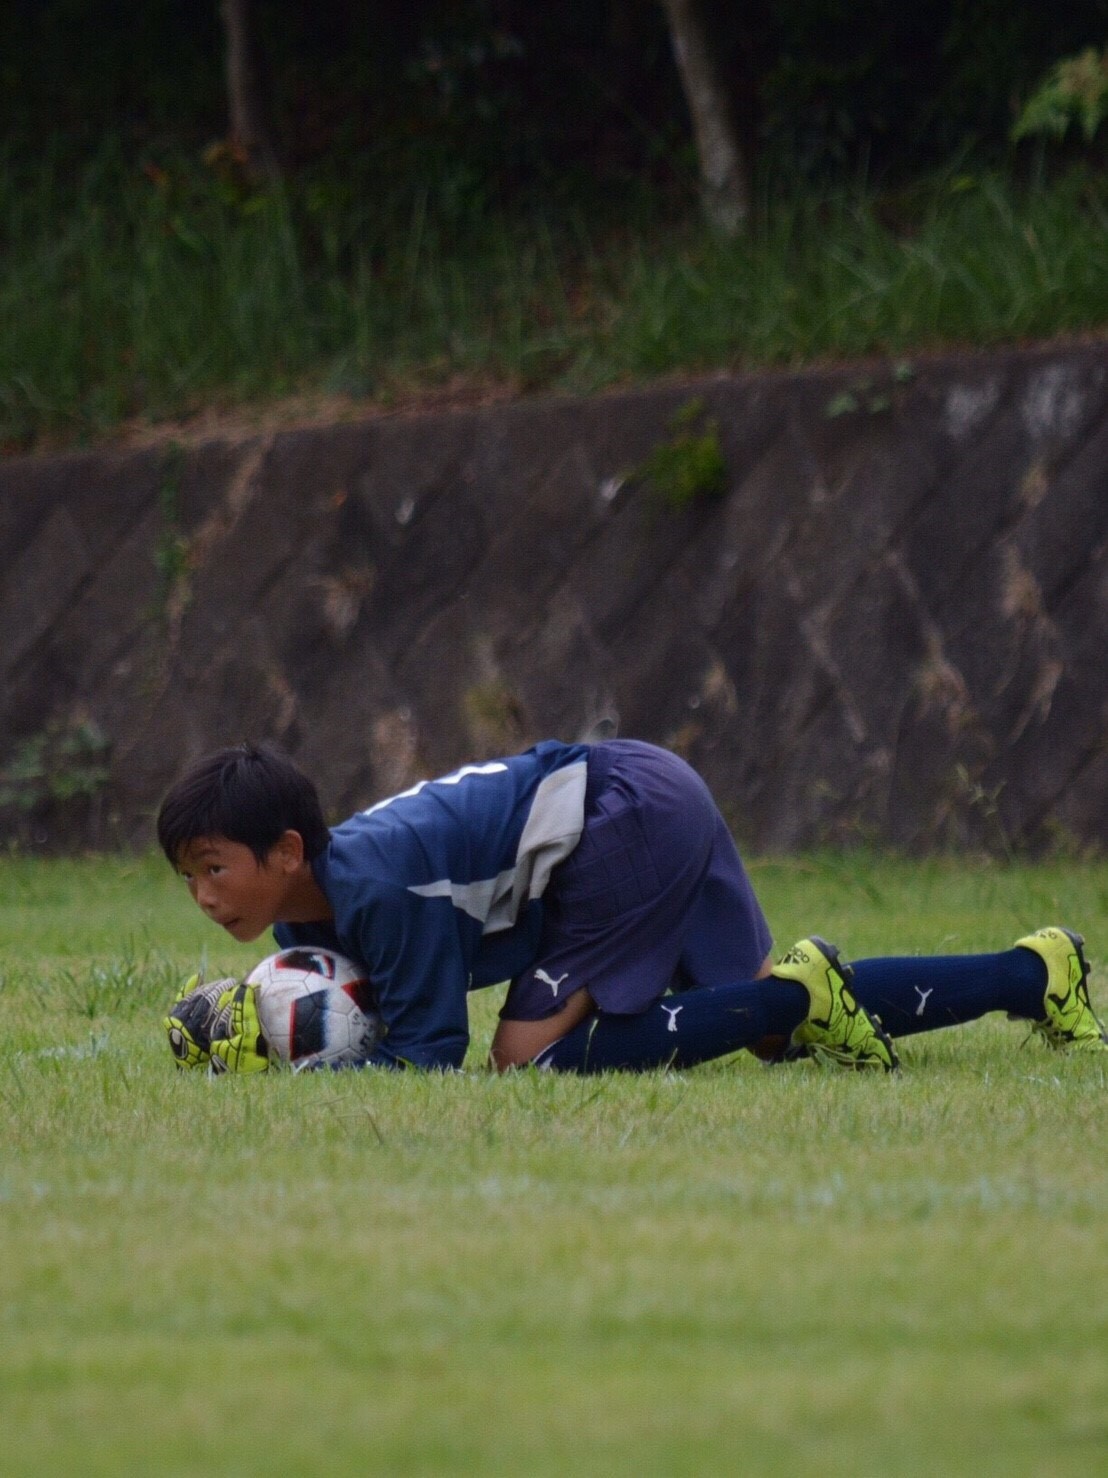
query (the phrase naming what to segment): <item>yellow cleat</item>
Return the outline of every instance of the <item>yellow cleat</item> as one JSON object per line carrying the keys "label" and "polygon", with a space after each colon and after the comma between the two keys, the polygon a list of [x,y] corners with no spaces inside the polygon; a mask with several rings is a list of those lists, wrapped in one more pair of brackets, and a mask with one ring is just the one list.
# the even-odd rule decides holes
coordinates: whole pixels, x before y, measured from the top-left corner
{"label": "yellow cleat", "polygon": [[1083,953],[1083,936],[1063,928],[1044,928],[1016,941],[1016,946],[1034,951],[1044,960],[1047,970],[1043,1019],[1033,1023],[1033,1029],[1052,1049],[1064,1052],[1108,1052],[1108,1036],[1103,1025],[1092,1010],[1088,988],[1089,967]]}
{"label": "yellow cleat", "polygon": [[853,972],[840,958],[836,947],[815,936],[796,943],[773,969],[773,977],[800,983],[807,990],[810,1002],[807,1018],[794,1030],[788,1055],[810,1055],[820,1060],[852,1068],[894,1071],[900,1064],[890,1037],[857,1001],[849,987]]}

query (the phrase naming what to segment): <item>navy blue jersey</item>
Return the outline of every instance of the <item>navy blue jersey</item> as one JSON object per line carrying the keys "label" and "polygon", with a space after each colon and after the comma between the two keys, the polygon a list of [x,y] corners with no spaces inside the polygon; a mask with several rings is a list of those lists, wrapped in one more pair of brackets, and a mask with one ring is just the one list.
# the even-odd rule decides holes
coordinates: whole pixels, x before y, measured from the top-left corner
{"label": "navy blue jersey", "polygon": [[468,1044],[466,991],[514,977],[537,958],[543,897],[552,869],[575,849],[583,828],[588,746],[546,741],[519,755],[466,767],[377,803],[332,830],[329,846],[312,863],[313,875],[334,910],[334,924],[278,924],[274,931],[279,945],[312,944],[333,947],[368,969],[388,1034],[369,1061],[383,1066],[407,1061],[422,1067],[460,1067]]}

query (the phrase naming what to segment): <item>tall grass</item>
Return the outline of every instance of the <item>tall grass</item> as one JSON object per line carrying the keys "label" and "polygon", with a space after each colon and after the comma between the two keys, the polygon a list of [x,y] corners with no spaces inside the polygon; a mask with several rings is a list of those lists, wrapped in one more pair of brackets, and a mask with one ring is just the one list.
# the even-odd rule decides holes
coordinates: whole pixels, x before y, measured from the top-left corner
{"label": "tall grass", "polygon": [[980,344],[1101,327],[1108,321],[1108,188],[1086,171],[1023,186],[995,177],[943,177],[891,201],[875,195],[766,194],[747,238],[730,244],[646,198],[587,214],[548,203],[508,215],[428,184],[366,194],[351,180],[301,179],[284,191],[251,192],[218,161],[139,169],[112,145],[75,179],[45,160],[34,173],[0,161],[0,442],[16,448],[46,434],[77,439],[106,432],[129,418],[174,418],[212,401],[230,403],[307,391],[383,399],[449,382],[589,390],[628,377],[914,349],[951,342]]}

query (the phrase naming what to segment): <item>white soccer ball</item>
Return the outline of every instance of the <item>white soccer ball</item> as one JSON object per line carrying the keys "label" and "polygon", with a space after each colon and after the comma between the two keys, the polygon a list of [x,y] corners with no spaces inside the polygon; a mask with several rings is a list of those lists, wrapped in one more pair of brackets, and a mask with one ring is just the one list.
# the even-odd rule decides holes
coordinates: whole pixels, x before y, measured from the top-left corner
{"label": "white soccer ball", "polygon": [[351,960],[329,949],[296,946],[270,956],[258,963],[246,978],[246,983],[254,986],[260,1026],[274,1056],[297,1071],[320,1066],[339,1067],[362,1063],[385,1034],[384,1024],[376,1008],[375,994],[366,973]]}

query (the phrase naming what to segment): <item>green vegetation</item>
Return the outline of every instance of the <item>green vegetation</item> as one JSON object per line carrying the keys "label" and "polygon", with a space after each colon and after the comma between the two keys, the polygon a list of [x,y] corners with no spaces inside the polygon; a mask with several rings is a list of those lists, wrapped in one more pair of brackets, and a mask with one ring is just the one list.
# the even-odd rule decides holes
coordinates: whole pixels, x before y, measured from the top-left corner
{"label": "green vegetation", "polygon": [[1028,100],[1013,130],[1013,138],[1017,140],[1038,135],[1060,140],[1067,134],[1072,123],[1078,125],[1087,142],[1091,141],[1108,115],[1108,49],[1101,53],[1090,47],[1078,55],[1060,60]]}
{"label": "green vegetation", "polygon": [[698,500],[715,498],[724,492],[726,483],[726,465],[719,438],[718,422],[707,414],[703,401],[695,397],[685,404],[670,418],[667,437],[655,446],[643,464],[632,475],[643,482],[660,501],[674,511],[686,508]]}
{"label": "green vegetation", "polygon": [[0,444],[9,450],[100,436],[127,422],[182,417],[206,405],[233,405],[289,396],[350,397],[365,405],[438,391],[592,390],[607,384],[680,372],[805,362],[826,357],[905,354],[946,344],[982,345],[1098,328],[1108,322],[1108,203],[1103,174],[1078,165],[1054,179],[1019,185],[995,175],[949,174],[895,194],[782,192],[763,198],[748,239],[728,244],[650,194],[620,201],[615,216],[556,207],[496,211],[480,200],[469,215],[446,193],[400,191],[389,199],[307,173],[283,191],[252,191],[197,163],[143,172],[107,148],[76,182],[44,165],[36,174],[0,164],[0,209],[7,226],[0,283]]}
{"label": "green vegetation", "polygon": [[157,574],[157,586],[153,615],[159,626],[164,629],[169,625],[171,608],[181,605],[187,598],[187,584],[189,545],[179,528],[180,516],[179,501],[180,481],[184,465],[184,450],[178,442],[171,442],[166,450],[165,463],[158,495],[160,530],[154,552],[154,562]]}
{"label": "green vegetation", "polygon": [[8,840],[32,840],[41,827],[71,828],[75,833],[98,836],[110,774],[110,742],[97,723],[79,708],[67,715],[50,720],[45,727],[22,741],[0,771],[0,824]]}
{"label": "green vegetation", "polygon": [[[476,1070],[493,1028],[497,991],[477,995],[473,1071],[450,1077],[344,1075],[214,1082],[173,1072],[157,1021],[172,982],[207,956],[210,968],[240,969],[256,956],[206,924],[161,860],[37,861],[12,856],[0,863],[5,923],[0,969],[0,1091],[6,1119],[0,1161],[0,1419],[4,1475],[140,1473],[704,1473],[1091,1474],[1108,1462],[1103,1136],[1104,1066],[1054,1058],[1002,1019],[906,1042],[899,1082],[760,1066],[747,1056],[688,1074],[575,1080],[531,1073],[495,1080]],[[1003,947],[1026,928],[1057,918],[1083,927],[1097,956],[1108,931],[1108,864],[1075,862],[1026,867],[825,855],[753,864],[781,940],[818,926],[856,953]],[[1104,969],[1094,965],[1094,994],[1108,995]]]}
{"label": "green vegetation", "polygon": [[[721,242],[701,225],[694,95],[677,65],[669,7],[629,0],[536,6],[513,0],[416,0],[366,9],[352,0],[190,7],[168,0],[100,8],[93,24],[76,0],[40,0],[0,9],[0,453],[98,438],[125,426],[289,398],[323,414],[422,398],[594,388],[673,373],[734,369],[1102,330],[1108,320],[1102,122],[1106,105],[1103,0],[910,6],[813,0],[694,7],[736,124],[733,143],[754,181],[751,228],[740,243]],[[232,13],[246,22],[249,45],[232,44]]]}

